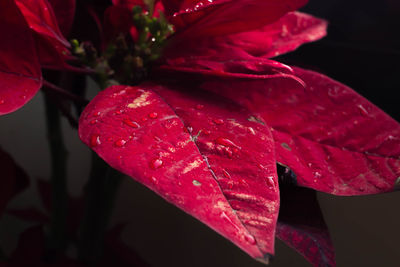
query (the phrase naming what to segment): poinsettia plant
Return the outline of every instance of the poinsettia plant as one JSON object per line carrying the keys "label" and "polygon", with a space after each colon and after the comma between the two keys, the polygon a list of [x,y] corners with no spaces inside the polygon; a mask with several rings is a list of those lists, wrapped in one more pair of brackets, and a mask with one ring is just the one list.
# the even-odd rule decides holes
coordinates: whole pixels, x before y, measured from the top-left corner
{"label": "poinsettia plant", "polygon": [[[30,243],[28,239],[37,239],[38,248],[31,260],[69,265],[94,264],[99,262],[106,229],[118,185],[123,174],[146,186],[168,201],[207,225],[228,239],[252,257],[267,264],[274,254],[274,243],[276,236],[297,251],[315,266],[335,266],[334,250],[314,190],[341,196],[375,194],[393,191],[400,183],[400,124],[350,88],[317,72],[283,64],[271,58],[294,50],[304,43],[315,41],[326,35],[327,21],[296,11],[306,4],[307,0],[115,0],[105,3],[46,0],[3,0],[0,4],[0,35],[5,36],[0,43],[0,114],[8,114],[22,107],[42,88],[45,93],[46,115],[52,166],[51,189],[42,190],[42,197],[51,195],[52,205],[44,201],[50,215],[45,215],[35,209],[13,210],[8,212],[22,219],[50,226],[47,232],[40,228],[29,228],[21,238],[21,244],[5,266],[16,266]],[[68,200],[66,188],[66,152],[60,122],[60,115],[66,116],[72,126],[77,128],[80,139],[93,150],[91,173],[86,188],[84,209],[77,216],[67,208],[77,206]],[[0,202],[0,212],[12,195],[23,188],[19,168],[10,167]],[[100,92],[89,102],[86,98],[86,76],[96,82]],[[65,257],[64,252],[71,241],[77,248],[79,261]],[[13,161],[5,154],[1,154],[3,165]],[[86,29],[85,23],[96,25],[95,31]],[[71,32],[72,23],[80,25]]]}

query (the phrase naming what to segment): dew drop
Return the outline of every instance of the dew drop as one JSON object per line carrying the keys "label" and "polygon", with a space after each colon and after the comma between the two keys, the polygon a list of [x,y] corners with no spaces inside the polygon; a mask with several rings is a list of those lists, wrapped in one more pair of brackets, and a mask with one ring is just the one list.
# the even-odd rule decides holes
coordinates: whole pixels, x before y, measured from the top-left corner
{"label": "dew drop", "polygon": [[198,104],[196,105],[196,109],[200,110],[204,108],[204,105]]}
{"label": "dew drop", "polygon": [[269,176],[266,180],[269,187],[275,187],[275,183],[273,177]]}
{"label": "dew drop", "polygon": [[90,138],[90,146],[93,147],[94,147],[101,144],[100,137],[99,135],[92,135]]}
{"label": "dew drop", "polygon": [[139,124],[133,121],[128,118],[125,118],[123,121],[123,123],[133,128],[139,128],[140,126]]}
{"label": "dew drop", "polygon": [[220,125],[224,124],[224,121],[221,119],[213,119],[213,122],[218,125]]}
{"label": "dew drop", "polygon": [[211,133],[211,131],[207,130],[203,130],[202,133],[204,133],[206,135],[210,135]]}
{"label": "dew drop", "polygon": [[0,99],[0,105],[4,104],[6,102],[2,99]]}
{"label": "dew drop", "polygon": [[201,186],[202,185],[199,181],[195,180],[192,181],[192,182],[194,186]]}
{"label": "dew drop", "polygon": [[229,179],[231,179],[231,177],[229,173],[224,169],[222,170],[225,177]]}
{"label": "dew drop", "polygon": [[91,124],[93,125],[97,123],[97,120],[91,120],[90,123]]}
{"label": "dew drop", "polygon": [[249,243],[253,245],[257,244],[256,243],[256,241],[254,237],[254,236],[251,235],[246,233],[244,236],[245,240]]}
{"label": "dew drop", "polygon": [[368,112],[365,108],[365,106],[364,108],[361,104],[356,106],[358,107],[358,108],[362,116],[363,115],[365,116],[368,115]]}
{"label": "dew drop", "polygon": [[148,118],[155,119],[158,117],[158,113],[154,112],[150,113],[148,116],[150,117]]}
{"label": "dew drop", "polygon": [[102,113],[99,112],[97,112],[92,115],[95,117],[101,116],[99,115]]}
{"label": "dew drop", "polygon": [[240,150],[242,148],[238,146],[235,143],[228,139],[226,138],[220,137],[215,140],[215,141],[217,144],[222,145],[228,147],[233,147]]}
{"label": "dew drop", "polygon": [[313,173],[315,178],[321,178],[321,176],[322,176],[320,172],[317,171]]}
{"label": "dew drop", "polygon": [[114,142],[115,147],[116,146],[119,147],[123,147],[126,143],[128,141],[121,139],[120,139]]}
{"label": "dew drop", "polygon": [[28,97],[25,95],[21,95],[20,98],[22,99],[26,99]]}
{"label": "dew drop", "polygon": [[163,164],[163,161],[160,159],[155,159],[150,162],[150,167],[155,170],[156,169],[160,168]]}

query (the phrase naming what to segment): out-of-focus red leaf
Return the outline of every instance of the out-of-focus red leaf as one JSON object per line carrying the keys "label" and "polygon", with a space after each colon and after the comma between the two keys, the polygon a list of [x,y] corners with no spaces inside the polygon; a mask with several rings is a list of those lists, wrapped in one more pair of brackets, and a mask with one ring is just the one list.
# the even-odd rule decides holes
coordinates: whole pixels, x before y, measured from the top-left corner
{"label": "out-of-focus red leaf", "polygon": [[351,89],[321,74],[296,68],[294,73],[306,83],[305,88],[293,80],[284,78],[252,80],[225,80],[206,82],[203,88],[213,91],[242,105],[258,115],[260,121],[266,122],[271,128],[276,145],[277,161],[290,167],[297,177],[298,185],[337,195],[358,195],[371,194],[392,191],[400,182],[400,125],[388,115]]}
{"label": "out-of-focus red leaf", "polygon": [[148,267],[149,265],[133,250],[122,241],[121,238],[122,231],[123,231],[125,227],[124,223],[119,225],[117,225],[108,231],[106,235],[104,244],[105,246],[104,251],[104,255],[99,266],[104,266],[106,267],[114,265],[114,266],[127,267],[135,266],[142,267]]}
{"label": "out-of-focus red leaf", "polygon": [[[279,206],[279,194],[272,137],[267,126],[246,120],[251,116],[246,109],[209,93],[201,93],[190,80],[187,84],[151,85],[143,85],[139,87],[113,86],[103,91],[91,101],[81,116],[79,132],[81,139],[113,167],[125,173],[150,188],[169,201],[200,220],[236,244],[253,257],[268,261],[269,256],[274,250],[275,225]],[[187,87],[192,89],[193,93],[188,93]]]}
{"label": "out-of-focus red leaf", "polygon": [[63,256],[60,257],[56,260],[52,260],[46,259],[45,254],[45,236],[43,226],[39,225],[28,228],[20,236],[17,247],[8,260],[4,264],[0,266],[13,267],[31,266],[44,267],[83,267],[86,266],[76,261]]}
{"label": "out-of-focus red leaf", "polygon": [[0,193],[0,218],[8,202],[17,194],[24,190],[28,185],[29,180],[25,172],[18,166],[16,164],[12,158],[5,152],[0,148],[0,164],[2,172],[0,182],[1,182]]}
{"label": "out-of-focus red leaf", "polygon": [[202,0],[190,1],[182,0],[174,1],[164,0],[163,3],[169,16],[169,21],[177,27],[178,32],[184,31],[184,34],[178,34],[181,39],[186,41],[189,38],[194,38],[208,36],[213,36],[230,34],[255,29],[274,22],[288,12],[296,10],[305,4],[308,0],[271,0],[267,1],[263,0],[216,0],[212,1]]}
{"label": "out-of-focus red leaf", "polygon": [[277,227],[277,237],[296,250],[315,266],[335,266],[335,258],[333,246],[316,197],[316,193],[310,189],[296,187],[292,185],[284,185],[285,174],[279,176],[279,170],[278,172],[280,183],[280,191],[281,203]]}
{"label": "out-of-focus red leaf", "polygon": [[30,32],[29,28],[20,12],[12,0],[5,0],[0,2],[0,35],[7,38],[2,38],[0,45],[0,115],[9,113],[19,108],[29,101],[36,93],[40,89],[42,82],[40,65],[38,61],[34,40]]}
{"label": "out-of-focus red leaf", "polygon": [[33,30],[37,45],[37,49],[40,61],[42,66],[50,68],[58,68],[63,65],[69,54],[67,47],[71,47],[69,43],[62,34],[59,28],[57,20],[51,5],[47,0],[15,0],[15,1],[25,18],[29,26]]}
{"label": "out-of-focus red leaf", "polygon": [[241,59],[268,58],[292,51],[301,45],[305,43],[318,40],[326,35],[327,22],[309,15],[298,12],[290,12],[275,22],[258,29],[235,34],[205,38],[191,42],[189,40],[185,42],[171,45],[167,47],[166,54],[169,58],[174,57],[187,57],[195,55],[196,57],[217,60]]}
{"label": "out-of-focus red leaf", "polygon": [[76,0],[49,0],[50,3],[53,8],[60,29],[64,36],[68,36],[69,33],[73,23],[74,19],[76,4]]}

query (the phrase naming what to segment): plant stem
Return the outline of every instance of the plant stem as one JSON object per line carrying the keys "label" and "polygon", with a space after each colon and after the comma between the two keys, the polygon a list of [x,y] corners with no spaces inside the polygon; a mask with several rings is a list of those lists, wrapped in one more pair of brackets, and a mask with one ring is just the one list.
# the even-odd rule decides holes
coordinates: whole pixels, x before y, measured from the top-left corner
{"label": "plant stem", "polygon": [[102,252],[104,236],[110,218],[112,213],[117,192],[122,176],[122,174],[113,169],[93,152],[92,155],[92,160],[91,171],[88,183],[86,187],[86,198],[87,196],[85,212],[81,228],[81,234],[78,246],[78,255],[81,260],[90,266],[95,264],[100,260]]}
{"label": "plant stem", "polygon": [[45,105],[47,124],[47,135],[50,149],[51,173],[52,195],[52,205],[50,233],[48,239],[48,244],[47,244],[50,254],[54,252],[60,252],[65,249],[67,244],[66,235],[67,199],[68,200],[66,183],[67,175],[67,151],[64,144],[61,126],[61,117],[56,105],[52,101],[51,96],[47,93],[45,93]]}

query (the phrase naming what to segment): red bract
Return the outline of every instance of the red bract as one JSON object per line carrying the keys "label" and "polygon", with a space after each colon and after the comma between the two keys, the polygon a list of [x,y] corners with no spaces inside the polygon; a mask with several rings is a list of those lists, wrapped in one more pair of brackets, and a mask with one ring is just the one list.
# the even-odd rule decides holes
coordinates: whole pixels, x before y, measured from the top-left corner
{"label": "red bract", "polygon": [[[9,113],[19,108],[29,101],[36,93],[40,88],[42,84],[41,67],[56,68],[68,68],[65,62],[68,57],[68,52],[67,48],[69,44],[62,35],[58,27],[56,19],[51,6],[47,0],[36,1],[24,0],[6,0],[1,2],[0,7],[0,35],[8,37],[2,39],[0,46],[0,115]],[[73,19],[69,15],[69,19],[65,18],[64,25],[68,24],[67,20]],[[73,5],[74,1],[69,1],[69,5]]]}
{"label": "red bract", "polygon": [[113,167],[129,175],[228,238],[253,257],[267,261],[273,251],[275,228],[278,237],[297,250],[315,265],[335,266],[333,248],[314,195],[305,189],[292,188],[283,195],[281,213],[276,226],[279,204],[276,162],[285,167],[286,173],[282,179],[291,183],[338,195],[355,195],[385,192],[393,190],[400,174],[400,125],[386,114],[349,88],[320,74],[284,65],[267,58],[296,49],[301,44],[321,38],[326,34],[326,22],[302,13],[287,13],[300,7],[306,1],[164,1],[166,13],[178,32],[171,37],[159,66],[153,68],[153,83],[146,83],[135,87],[123,86],[110,87],[95,97],[81,116],[79,132],[81,139]]}

